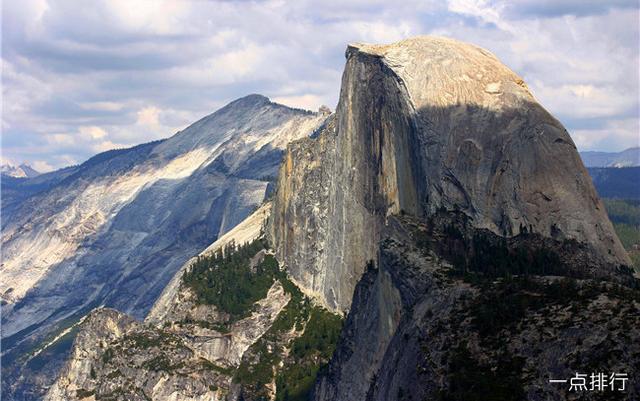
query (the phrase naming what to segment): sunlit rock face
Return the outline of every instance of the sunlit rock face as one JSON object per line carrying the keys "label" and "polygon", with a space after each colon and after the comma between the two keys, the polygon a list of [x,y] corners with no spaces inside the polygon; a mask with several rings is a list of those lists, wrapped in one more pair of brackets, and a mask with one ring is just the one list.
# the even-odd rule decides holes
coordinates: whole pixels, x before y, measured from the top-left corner
{"label": "sunlit rock face", "polygon": [[298,284],[332,309],[345,311],[349,308],[353,290],[368,260],[376,260],[380,228],[389,214],[404,213],[426,217],[440,209],[461,210],[473,219],[474,225],[507,237],[519,234],[523,229],[558,239],[573,239],[586,244],[600,257],[612,265],[629,264],[629,259],[616,236],[573,143],[564,127],[536,102],[523,80],[483,49],[452,40],[433,37],[418,37],[389,45],[352,44],[348,47],[339,103],[335,114],[315,139],[306,139],[290,146],[281,169],[270,229],[270,234],[278,255]]}
{"label": "sunlit rock face", "polygon": [[[76,321],[94,307],[105,305],[140,318],[144,317],[176,271],[190,258],[201,251],[259,207],[275,178],[287,143],[309,135],[327,118],[325,114],[289,108],[272,102],[260,95],[251,95],[235,101],[165,140],[100,154],[44,186],[44,190],[3,209],[2,230],[3,263],[1,269],[0,292],[3,304],[2,324],[3,352],[17,350]],[[2,368],[11,366],[7,361]]]}

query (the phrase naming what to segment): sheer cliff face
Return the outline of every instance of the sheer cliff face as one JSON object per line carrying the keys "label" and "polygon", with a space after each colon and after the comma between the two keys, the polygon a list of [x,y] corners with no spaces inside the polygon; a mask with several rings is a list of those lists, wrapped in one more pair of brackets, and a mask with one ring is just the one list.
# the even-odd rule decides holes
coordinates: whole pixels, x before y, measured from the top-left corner
{"label": "sheer cliff face", "polygon": [[[476,281],[463,279],[463,274],[443,256],[441,248],[450,246],[455,255],[470,255],[460,243],[448,236],[453,232],[445,227],[456,222],[454,214],[448,214],[440,228],[413,217],[390,217],[380,246],[378,264],[367,270],[355,288],[352,305],[335,352],[328,367],[316,383],[313,401],[464,400],[567,400],[576,395],[566,387],[548,383],[548,377],[572,377],[577,371],[617,369],[637,376],[640,332],[629,329],[640,324],[640,295],[637,289],[627,288],[599,279],[577,280],[566,276],[567,271],[555,270],[552,275],[536,274],[526,277],[475,276]],[[584,393],[584,400],[609,399],[637,399],[640,394],[640,383],[630,384],[625,392]],[[567,250],[553,267],[570,266],[577,254]],[[511,238],[509,243],[542,236],[530,234]],[[498,255],[485,249],[485,261]],[[482,229],[488,236],[503,242],[502,238]],[[513,267],[516,257],[515,252],[506,262]],[[557,242],[545,237],[544,242]]]}
{"label": "sheer cliff face", "polygon": [[376,259],[380,228],[387,215],[403,212],[418,216],[429,216],[440,208],[461,210],[473,219],[473,224],[504,236],[516,235],[524,229],[558,239],[573,239],[585,243],[612,264],[629,264],[629,259],[616,236],[571,139],[563,126],[537,103],[522,80],[485,50],[451,40],[431,37],[420,37],[385,46],[355,44],[348,47],[340,99],[335,117],[314,140],[308,139],[289,148],[282,166],[270,229],[270,234],[278,254],[297,283],[333,309],[349,309],[353,290],[368,260]]}

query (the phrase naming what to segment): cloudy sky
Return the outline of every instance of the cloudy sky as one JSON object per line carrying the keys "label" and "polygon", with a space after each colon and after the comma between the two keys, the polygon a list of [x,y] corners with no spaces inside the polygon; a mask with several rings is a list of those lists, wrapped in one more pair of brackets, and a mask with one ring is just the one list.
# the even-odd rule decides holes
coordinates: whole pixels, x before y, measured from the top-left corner
{"label": "cloudy sky", "polygon": [[639,144],[639,13],[637,0],[540,0],[496,1],[472,0],[426,1],[329,0],[319,1],[151,1],[111,0],[97,1],[20,0],[2,1],[2,159],[13,163],[28,162],[43,171],[81,162],[97,152],[166,137],[233,99],[251,93],[263,93],[278,102],[314,110],[324,103],[333,109],[337,101],[347,42],[389,42],[420,34],[443,35],[475,43],[491,51],[526,80],[536,98],[565,124],[580,150],[619,150]]}

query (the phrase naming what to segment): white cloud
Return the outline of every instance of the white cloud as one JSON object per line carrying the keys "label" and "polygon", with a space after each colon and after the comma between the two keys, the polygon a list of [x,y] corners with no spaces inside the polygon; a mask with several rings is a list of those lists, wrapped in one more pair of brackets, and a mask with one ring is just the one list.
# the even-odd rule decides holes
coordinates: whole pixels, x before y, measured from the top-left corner
{"label": "white cloud", "polygon": [[509,32],[513,32],[514,28],[502,18],[501,14],[504,7],[503,3],[492,2],[484,0],[448,0],[448,9],[452,12],[465,15],[473,16],[478,18],[485,23],[493,24],[502,30]]}
{"label": "white cloud", "polygon": [[526,80],[533,93],[549,111],[565,123],[579,147],[602,146],[606,151],[634,145],[635,126],[628,121],[638,120],[638,5],[626,0],[617,0],[610,3],[572,0],[568,2],[521,0],[516,1],[472,0],[387,2],[383,0],[324,1],[321,6],[311,0],[239,2],[101,0],[88,3],[64,0],[29,0],[3,3],[3,71],[2,155],[18,160],[41,160],[55,167],[84,160],[97,150],[131,145],[168,136],[233,99],[251,93],[259,92],[287,105],[315,109],[322,103],[335,108],[347,42],[392,42],[412,35],[436,33],[475,43],[491,51]]}
{"label": "white cloud", "polygon": [[136,32],[143,31],[158,34],[168,34],[180,32],[186,26],[180,23],[184,18],[189,16],[190,5],[187,1],[165,0],[157,0],[153,1],[145,0],[109,0],[104,2],[108,10],[112,12],[116,20],[126,29]]}
{"label": "white cloud", "polygon": [[615,117],[627,110],[637,100],[632,92],[626,91],[620,91],[621,87],[607,86],[598,87],[586,84],[572,85],[546,86],[542,81],[535,81],[532,86],[534,94],[549,109],[561,114],[563,116],[574,118],[598,118]]}
{"label": "white cloud", "polygon": [[577,146],[585,150],[599,150],[611,146],[619,148],[626,148],[636,146],[640,146],[640,125],[637,118],[615,120],[609,123],[604,127],[600,129],[583,130],[581,129],[576,130],[571,134]]}
{"label": "white cloud", "polygon": [[41,173],[43,173],[51,171],[54,169],[47,161],[41,160],[36,160],[32,162],[31,166],[37,171]]}
{"label": "white cloud", "polygon": [[275,102],[286,105],[292,107],[300,108],[308,110],[317,110],[323,105],[322,98],[319,96],[311,94],[303,94],[305,95],[293,96],[284,96],[274,97],[272,100]]}
{"label": "white cloud", "polygon": [[47,140],[50,145],[57,146],[73,146],[75,143],[75,139],[73,135],[69,134],[58,133],[56,134],[50,134],[46,135]]}
{"label": "white cloud", "polygon": [[104,141],[103,141],[93,144],[90,148],[96,153],[104,152],[104,151],[126,147],[126,146],[122,144],[118,144],[108,140]]}
{"label": "white cloud", "polygon": [[149,106],[142,109],[137,112],[137,119],[136,124],[146,126],[157,128],[159,125],[159,119],[160,111],[157,107]]}
{"label": "white cloud", "polygon": [[95,102],[89,102],[81,103],[80,106],[86,110],[107,111],[118,111],[123,110],[124,104],[116,102],[104,101],[97,101]]}
{"label": "white cloud", "polygon": [[95,126],[88,126],[90,127],[81,126],[79,129],[79,133],[84,136],[93,140],[97,140],[102,139],[108,136],[108,133],[103,129],[99,127]]}

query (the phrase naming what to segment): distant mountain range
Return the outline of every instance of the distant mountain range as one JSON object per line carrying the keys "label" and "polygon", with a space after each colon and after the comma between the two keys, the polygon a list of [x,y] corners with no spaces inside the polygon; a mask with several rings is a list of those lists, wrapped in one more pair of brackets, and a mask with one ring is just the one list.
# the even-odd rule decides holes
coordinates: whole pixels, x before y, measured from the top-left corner
{"label": "distant mountain range", "polygon": [[592,151],[580,152],[580,155],[586,167],[629,167],[640,166],[640,147],[634,147],[618,152],[608,152]]}
{"label": "distant mountain range", "polygon": [[18,178],[32,178],[41,174],[30,166],[26,164],[20,164],[19,166],[15,166],[7,163],[0,166],[0,173],[3,175]]}
{"label": "distant mountain range", "polygon": [[622,168],[602,167],[592,167],[587,169],[590,175],[598,193],[603,198],[609,198],[635,200],[640,199],[640,167],[626,167]]}

